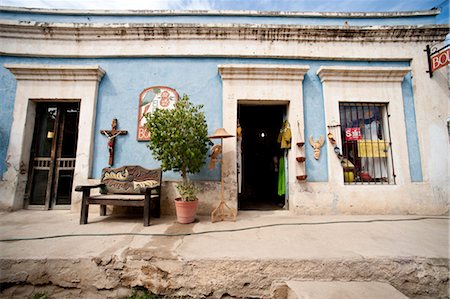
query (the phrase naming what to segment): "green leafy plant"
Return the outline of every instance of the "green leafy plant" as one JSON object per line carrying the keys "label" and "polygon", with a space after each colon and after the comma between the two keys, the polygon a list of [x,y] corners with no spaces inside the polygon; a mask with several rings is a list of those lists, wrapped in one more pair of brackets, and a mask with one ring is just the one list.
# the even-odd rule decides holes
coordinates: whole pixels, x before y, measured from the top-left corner
{"label": "green leafy plant", "polygon": [[28,295],[28,299],[50,299],[50,298],[46,293],[42,293],[38,292],[38,293],[33,294],[29,296]]}
{"label": "green leafy plant", "polygon": [[122,299],[189,299],[192,297],[182,296],[174,296],[158,295],[151,292],[146,289],[146,288],[138,286],[139,287],[134,287],[132,290],[132,294],[129,296]]}
{"label": "green leafy plant", "polygon": [[125,299],[154,299],[165,298],[163,297],[158,296],[154,294],[153,294],[146,289],[142,287],[136,287],[132,289],[132,294]]}
{"label": "green leafy plant", "polygon": [[177,185],[176,187],[181,197],[182,198],[186,201],[192,201],[197,199],[196,196],[196,195],[200,190],[199,188],[195,186],[192,182],[186,182],[188,183],[183,182],[183,183]]}
{"label": "green leafy plant", "polygon": [[158,109],[151,114],[149,113],[145,114],[146,122],[146,127],[150,134],[150,139],[148,146],[152,153],[153,157],[161,162],[161,168],[164,170],[173,170],[181,173],[183,181],[177,188],[183,201],[192,201],[197,199],[196,195],[199,190],[188,179],[187,173],[195,173],[199,172],[205,162],[208,149],[212,144],[207,135],[208,133],[205,115],[202,111],[203,105],[193,105],[186,94],[176,104],[176,109]]}

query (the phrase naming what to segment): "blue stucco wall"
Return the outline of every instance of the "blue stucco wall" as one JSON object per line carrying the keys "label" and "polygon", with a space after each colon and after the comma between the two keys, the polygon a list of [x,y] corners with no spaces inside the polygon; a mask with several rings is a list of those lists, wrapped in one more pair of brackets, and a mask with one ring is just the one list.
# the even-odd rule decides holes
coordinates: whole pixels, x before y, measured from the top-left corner
{"label": "blue stucco wall", "polygon": [[[153,86],[162,85],[174,88],[181,94],[187,93],[195,104],[203,104],[208,123],[209,132],[213,133],[215,129],[222,126],[222,82],[217,69],[217,64],[301,64],[310,66],[303,83],[304,97],[305,140],[311,135],[317,138],[321,135],[326,136],[326,128],[322,85],[316,73],[317,69],[322,65],[351,66],[409,66],[409,62],[372,62],[350,61],[319,61],[276,59],[239,59],[217,58],[122,58],[100,59],[67,59],[0,57],[0,89],[1,93],[0,122],[0,175],[6,171],[5,161],[9,137],[15,132],[10,132],[16,85],[14,77],[3,65],[9,63],[99,65],[107,72],[100,83],[95,129],[93,177],[98,178],[103,167],[107,166],[108,153],[106,138],[98,132],[102,129],[109,129],[113,118],[118,118],[118,128],[128,130],[128,135],[119,137],[116,142],[115,165],[138,164],[148,167],[158,167],[159,163],[153,159],[145,143],[136,141],[139,94],[143,89]],[[422,181],[421,165],[411,81],[409,74],[402,83],[410,169],[412,181]],[[323,182],[328,180],[327,146],[323,146],[320,161],[314,160],[312,147],[306,145],[306,169],[309,181]],[[220,178],[218,169],[212,172],[205,167],[194,179],[216,180]],[[178,175],[168,171],[164,176],[167,179],[177,179]]]}
{"label": "blue stucco wall", "polygon": [[[6,171],[7,155],[7,149],[8,147],[12,122],[12,117],[14,105],[14,101],[16,89],[16,81],[14,77],[8,70],[3,67],[0,67],[0,179],[2,178],[5,171]],[[0,56],[0,62],[2,59]]]}
{"label": "blue stucco wall", "polygon": [[412,78],[411,73],[410,73],[405,76],[405,78],[402,83],[403,105],[405,118],[406,134],[408,146],[409,165],[411,180],[413,182],[419,182],[423,181],[423,177],[419,144],[415,111],[414,98],[412,90],[412,86],[411,82]]}

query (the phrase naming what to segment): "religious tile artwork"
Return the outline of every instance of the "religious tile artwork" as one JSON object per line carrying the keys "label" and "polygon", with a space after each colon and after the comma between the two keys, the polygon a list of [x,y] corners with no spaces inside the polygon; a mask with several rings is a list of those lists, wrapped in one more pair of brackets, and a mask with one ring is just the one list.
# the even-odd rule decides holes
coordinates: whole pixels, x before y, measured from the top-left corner
{"label": "religious tile artwork", "polygon": [[140,95],[138,114],[138,120],[137,141],[148,141],[150,138],[150,133],[146,130],[145,126],[146,120],[143,114],[149,113],[153,113],[157,109],[173,109],[178,101],[179,96],[176,90],[172,88],[164,86],[153,86],[155,87],[150,87],[143,90]]}

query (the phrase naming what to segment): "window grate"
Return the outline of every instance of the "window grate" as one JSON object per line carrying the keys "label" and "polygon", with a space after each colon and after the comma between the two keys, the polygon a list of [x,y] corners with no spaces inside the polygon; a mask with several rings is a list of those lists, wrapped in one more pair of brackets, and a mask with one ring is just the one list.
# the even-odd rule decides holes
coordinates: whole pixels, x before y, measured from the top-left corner
{"label": "window grate", "polygon": [[395,184],[395,176],[392,158],[392,149],[390,137],[388,108],[387,104],[357,103],[340,103],[339,107],[340,115],[342,143],[342,151],[343,159],[341,160],[345,184]]}

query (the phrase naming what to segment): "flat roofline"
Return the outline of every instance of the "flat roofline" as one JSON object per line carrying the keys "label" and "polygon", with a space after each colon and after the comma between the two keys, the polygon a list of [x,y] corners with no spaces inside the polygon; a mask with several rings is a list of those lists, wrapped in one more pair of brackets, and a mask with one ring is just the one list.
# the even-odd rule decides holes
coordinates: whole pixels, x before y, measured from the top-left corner
{"label": "flat roofline", "polygon": [[29,8],[23,7],[0,6],[0,12],[22,13],[43,14],[66,15],[90,15],[123,16],[239,16],[262,17],[283,17],[324,18],[387,18],[414,17],[435,16],[441,13],[439,9],[416,11],[382,12],[291,12],[281,11],[227,10],[190,10],[186,11],[180,10],[88,10],[66,9]]}
{"label": "flat roofline", "polygon": [[336,30],[359,31],[363,30],[367,31],[396,30],[410,30],[421,29],[425,30],[430,29],[450,29],[450,24],[444,24],[410,25],[369,25],[357,26],[335,25],[309,25],[287,24],[248,24],[214,23],[130,23],[104,23],[100,22],[96,23],[57,22],[28,21],[18,20],[8,20],[0,19],[0,26],[28,28],[41,28],[50,27],[56,29],[84,29],[89,30],[102,29],[115,30],[117,29],[156,28],[160,29],[165,28],[176,28],[189,29],[193,28],[206,29],[265,29],[269,30],[274,29],[309,30]]}
{"label": "flat roofline", "polygon": [[1,45],[7,47],[9,39],[28,39],[33,40],[40,39],[47,42],[50,40],[75,41],[128,40],[167,40],[171,39],[178,40],[235,40],[288,41],[302,42],[306,41],[323,42],[337,41],[378,42],[432,42],[444,40],[449,31],[449,24],[435,25],[405,26],[366,26],[362,27],[340,26],[283,25],[248,24],[200,24],[196,23],[190,24],[158,23],[127,23],[123,24],[115,23],[54,23],[30,21],[0,20],[1,38],[6,41]]}

